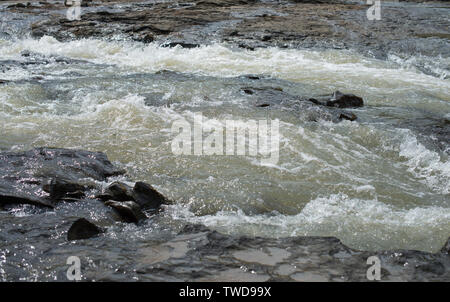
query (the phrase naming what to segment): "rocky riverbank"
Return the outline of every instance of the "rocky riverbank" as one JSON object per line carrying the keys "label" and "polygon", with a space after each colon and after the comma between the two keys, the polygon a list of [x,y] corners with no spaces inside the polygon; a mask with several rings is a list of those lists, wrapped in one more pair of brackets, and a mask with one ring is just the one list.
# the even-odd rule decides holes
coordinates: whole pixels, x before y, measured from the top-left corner
{"label": "rocky riverbank", "polygon": [[[377,256],[381,261],[381,281],[450,281],[449,241],[439,248],[448,228],[445,211],[447,206],[448,155],[450,151],[450,118],[446,111],[449,45],[448,2],[383,2],[380,22],[366,20],[368,6],[363,2],[323,0],[300,1],[215,0],[163,1],[83,1],[80,20],[67,20],[64,1],[0,1],[0,38],[11,45],[0,62],[0,90],[3,94],[0,149],[0,173],[0,280],[66,281],[66,258],[72,254],[81,257],[84,280],[112,281],[367,281],[368,257]],[[264,117],[280,119],[293,133],[285,133],[283,164],[269,169],[238,159],[225,163],[214,158],[168,160],[168,121],[200,111],[209,113],[209,118],[259,119]],[[334,237],[298,236],[278,238],[275,224],[253,223],[274,237],[222,234],[202,225],[177,219],[182,214],[171,208],[175,204],[193,206],[189,214],[199,218],[213,213],[217,219],[230,208],[238,208],[250,220],[261,213],[264,220],[280,216],[282,229],[299,221],[288,222],[310,204],[307,219],[319,212],[317,220],[307,226],[305,234],[333,234],[347,244]],[[287,52],[300,49],[339,50],[364,54],[363,60],[357,56],[338,56],[318,62],[315,68],[328,67],[313,77],[293,78],[291,69],[280,72],[277,58],[295,58],[312,64],[323,54]],[[340,235],[369,237],[372,242],[406,239],[401,244],[409,249],[354,249]],[[177,62],[162,58],[160,70],[146,69],[153,61],[128,66],[144,56],[151,57],[160,50],[179,50]],[[190,52],[210,44],[225,63],[211,68],[198,62],[210,57]],[[377,75],[360,81],[359,92],[347,93],[352,87],[344,79],[367,71]],[[435,241],[422,245],[434,254],[409,248],[434,232],[440,232]],[[425,74],[395,73],[396,68],[416,68]],[[259,53],[257,60],[243,69],[239,65]],[[70,51],[72,46],[91,47],[87,53]],[[80,39],[97,39],[90,44],[67,44]],[[374,90],[368,102],[360,87]],[[236,212],[227,212],[225,218],[240,219]],[[34,38],[22,43],[13,41],[29,35]],[[349,224],[334,223],[333,219],[349,219]],[[272,48],[282,52],[262,53],[257,51]],[[127,56],[129,51],[136,51],[123,62],[116,58]],[[230,62],[236,65],[235,70],[222,67]],[[298,73],[311,72],[306,63]],[[335,201],[342,193],[353,197]],[[222,77],[215,69],[231,71]],[[392,68],[383,64],[387,61],[399,64]],[[260,64],[268,67],[252,74]],[[381,59],[366,64],[367,57]],[[96,53],[111,55],[102,60]],[[70,149],[42,147],[57,145]],[[346,70],[354,65],[363,70]],[[345,75],[333,72],[337,66]],[[313,85],[325,80],[325,87]],[[110,162],[107,155],[121,162]],[[188,61],[190,55],[201,59]],[[247,115],[233,115],[244,110]],[[323,57],[336,55],[324,52]]]}
{"label": "rocky riverbank", "polygon": [[[386,58],[389,54],[394,53],[402,57],[415,56],[438,56],[449,57],[449,23],[445,11],[449,9],[447,2],[431,3],[383,2],[380,21],[368,21],[366,12],[369,6],[362,2],[331,0],[309,1],[287,0],[277,1],[235,0],[218,1],[214,0],[174,1],[146,2],[124,1],[90,1],[81,9],[81,20],[68,20],[63,12],[67,9],[60,1],[28,2],[24,4],[13,4],[8,7],[8,11],[28,14],[40,20],[31,23],[33,36],[51,35],[61,40],[92,37],[111,38],[119,36],[148,43],[154,41],[169,46],[193,47],[218,42],[226,42],[250,50],[261,47],[340,49],[352,49],[380,58]],[[424,63],[420,63],[423,70],[427,69]]]}
{"label": "rocky riverbank", "polygon": [[[170,202],[148,184],[137,182],[133,188],[124,183],[114,182],[102,189],[99,182],[126,172],[117,168],[102,153],[64,149],[40,148],[18,153],[1,152],[0,203],[3,209],[2,220],[16,221],[2,225],[2,234],[17,234],[13,236],[0,235],[4,241],[18,247],[24,244],[38,247],[37,259],[27,259],[39,271],[41,265],[57,263],[58,259],[64,264],[63,258],[71,244],[64,242],[76,240],[76,250],[70,252],[85,255],[82,261],[91,264],[83,269],[84,280],[111,281],[140,280],[155,281],[366,281],[367,260],[371,255],[380,258],[382,270],[381,281],[450,281],[449,241],[437,254],[406,250],[367,252],[351,249],[333,237],[297,237],[277,239],[224,235],[200,225],[187,225],[174,228],[164,241],[147,247],[141,245],[136,247],[134,240],[130,240],[128,248],[135,249],[135,256],[127,261],[120,260],[120,249],[107,250],[110,257],[96,258],[89,252],[98,245],[113,245],[121,236],[114,225],[114,221],[144,224],[149,227],[156,223],[161,207]],[[42,225],[28,225],[27,221],[40,212],[22,217],[6,218],[5,214],[15,209],[18,202],[46,208],[56,225],[47,229],[50,218],[41,220]],[[12,248],[2,255],[7,261],[2,264],[0,278],[10,280],[18,280],[27,273],[26,267],[22,267]],[[96,216],[106,211],[105,218],[93,222],[83,217],[76,219],[77,213],[64,213],[65,204],[81,204]],[[55,267],[53,272],[47,268],[42,274],[30,276],[40,281],[62,278],[64,271]],[[54,229],[62,228],[62,235],[54,237]],[[16,236],[27,238],[21,244],[15,240]]]}

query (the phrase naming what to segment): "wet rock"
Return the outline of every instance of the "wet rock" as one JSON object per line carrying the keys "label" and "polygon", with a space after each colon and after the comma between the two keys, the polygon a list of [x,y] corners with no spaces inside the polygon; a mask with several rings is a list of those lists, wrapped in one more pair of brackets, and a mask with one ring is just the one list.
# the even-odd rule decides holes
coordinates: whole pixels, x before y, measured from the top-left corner
{"label": "wet rock", "polygon": [[193,43],[179,42],[168,42],[170,43],[165,43],[161,45],[163,47],[167,47],[172,48],[178,46],[182,47],[183,48],[188,48],[188,49],[200,47],[200,45],[198,44]]}
{"label": "wet rock", "polygon": [[[136,182],[133,188],[121,182],[114,182],[106,188],[104,192],[95,197],[105,202],[111,201],[113,202],[107,205],[121,209],[123,214],[126,211],[133,211],[135,212],[134,216],[141,217],[141,214],[135,214],[142,210],[148,210],[152,212],[157,212],[162,204],[167,204],[169,201],[149,184],[142,182]],[[138,210],[134,205],[134,204],[140,208]],[[128,202],[122,204],[121,202]],[[127,210],[123,208],[130,208]]]}
{"label": "wet rock", "polygon": [[[152,248],[144,257],[145,261],[140,261],[139,269],[140,273],[139,277],[143,280],[163,280],[173,275],[173,269],[177,270],[177,276],[178,280],[213,281],[250,281],[259,276],[265,280],[280,281],[367,281],[368,257],[377,256],[382,264],[381,281],[445,281],[450,280],[450,276],[446,268],[450,263],[450,258],[446,255],[406,250],[369,252],[356,250],[346,246],[338,239],[334,237],[320,237],[312,236],[281,238],[268,238],[228,235],[213,231],[201,225],[186,225],[173,239],[156,249]],[[164,256],[153,254],[158,248]],[[158,271],[153,269],[155,263],[158,263]],[[233,270],[240,267],[246,270]],[[246,272],[247,269],[255,273]],[[189,245],[185,244],[188,239]]]}
{"label": "wet rock", "polygon": [[150,43],[154,41],[154,37],[152,35],[148,34],[147,34],[143,36],[140,41],[144,42],[145,43]]}
{"label": "wet rock", "polygon": [[43,190],[50,194],[50,199],[54,201],[58,200],[64,197],[76,198],[80,198],[84,197],[84,192],[87,188],[81,184],[70,182],[64,179],[54,178],[49,181],[43,185]]}
{"label": "wet rock", "polygon": [[132,194],[132,188],[124,183],[120,182],[114,182],[106,188],[104,194],[104,198],[110,199],[118,201],[130,201],[134,200]]}
{"label": "wet rock", "polygon": [[43,198],[40,198],[36,196],[31,196],[26,193],[21,193],[7,186],[0,184],[0,205],[17,204],[27,204],[45,208],[53,208],[54,206],[52,202]]}
{"label": "wet rock", "polygon": [[434,274],[438,276],[442,275],[444,274],[446,270],[442,263],[438,262],[429,262],[431,263],[426,263],[420,264],[415,268],[423,272]]}
{"label": "wet rock", "polygon": [[268,107],[271,105],[267,103],[260,103],[255,105],[257,106],[255,107],[260,107],[265,108],[263,107]]}
{"label": "wet rock", "polygon": [[144,210],[151,210],[155,211],[159,209],[162,204],[167,204],[168,200],[161,194],[157,191],[150,185],[143,182],[136,182],[132,192],[133,200]]}
{"label": "wet rock", "polygon": [[358,117],[354,114],[350,112],[341,112],[339,118],[340,119],[348,120],[351,121],[355,121],[357,118]]}
{"label": "wet rock", "polygon": [[89,178],[99,181],[103,181],[110,176],[122,175],[124,171],[114,167],[104,153],[78,150],[51,148],[37,148],[32,150],[23,152],[0,152],[0,204],[29,204],[43,207],[52,208],[56,202],[61,198],[82,198],[86,189],[84,185],[79,183],[81,179]]}
{"label": "wet rock", "polygon": [[146,219],[147,217],[142,211],[139,205],[133,201],[120,201],[110,200],[105,202],[105,205],[112,207],[124,222],[131,223],[138,223],[138,222]]}
{"label": "wet rock", "polygon": [[332,96],[331,99],[326,102],[326,106],[342,108],[347,108],[362,107],[363,105],[363,100],[362,98],[352,94],[344,94],[339,91],[335,91]]}
{"label": "wet rock", "polygon": [[6,7],[8,8],[26,8],[27,6],[26,4],[22,3],[16,3],[18,4],[13,4]]}
{"label": "wet rock", "polygon": [[329,107],[325,104],[331,98],[327,97],[317,98],[306,98],[302,96],[294,95],[284,91],[281,87],[271,87],[264,86],[260,87],[245,87],[241,88],[241,91],[255,100],[255,106],[263,108],[266,107],[271,107],[281,109],[289,109],[298,114],[308,121],[314,121],[325,120],[335,122],[339,122],[342,120],[348,120],[353,121],[357,119],[357,115],[339,108]]}
{"label": "wet rock", "polygon": [[105,232],[105,230],[104,229],[97,226],[91,222],[84,218],[80,218],[74,222],[68,231],[67,235],[67,239],[68,241],[84,239],[88,239],[96,236],[100,234]]}
{"label": "wet rock", "polygon": [[450,119],[444,117],[444,118],[432,114],[424,113],[423,111],[417,112],[411,112],[410,110],[409,114],[412,118],[405,120],[401,120],[396,126],[403,128],[407,128],[413,131],[418,134],[418,139],[427,146],[440,150],[450,155]]}
{"label": "wet rock", "polygon": [[0,84],[5,84],[9,82],[8,80],[4,80],[0,79]]}

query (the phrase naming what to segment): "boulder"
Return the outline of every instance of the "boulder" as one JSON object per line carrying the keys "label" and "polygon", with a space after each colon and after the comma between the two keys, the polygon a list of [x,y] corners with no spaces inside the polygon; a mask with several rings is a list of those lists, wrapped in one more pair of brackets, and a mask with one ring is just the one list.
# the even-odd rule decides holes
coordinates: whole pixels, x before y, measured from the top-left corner
{"label": "boulder", "polygon": [[142,182],[136,182],[132,192],[133,198],[136,203],[144,210],[158,210],[162,204],[168,203],[168,200],[161,194],[157,191],[150,185],[146,183]]}
{"label": "boulder", "polygon": [[63,199],[77,199],[84,197],[87,187],[79,183],[81,179],[89,178],[99,181],[105,181],[107,177],[120,175],[126,172],[115,167],[103,153],[86,151],[55,148],[37,148],[23,152],[0,152],[0,204],[29,204],[43,207],[52,208],[56,201]]}
{"label": "boulder", "polygon": [[97,226],[91,222],[84,218],[80,218],[74,222],[68,231],[67,236],[68,241],[84,239],[88,239],[96,236],[100,234],[105,232],[105,230],[104,229]]}
{"label": "boulder", "polygon": [[362,107],[363,105],[363,100],[362,98],[352,94],[344,94],[339,91],[336,91],[328,101],[326,101],[326,106],[332,107],[345,108],[349,108]]}
{"label": "boulder", "polygon": [[141,208],[138,204],[133,201],[120,201],[110,200],[105,202],[105,205],[111,206],[124,222],[131,223],[137,223],[147,218],[147,216],[143,213]]}
{"label": "boulder", "polygon": [[107,200],[126,201],[130,201],[134,200],[132,194],[132,188],[124,183],[122,182],[114,182],[105,189],[104,195],[107,196]]}

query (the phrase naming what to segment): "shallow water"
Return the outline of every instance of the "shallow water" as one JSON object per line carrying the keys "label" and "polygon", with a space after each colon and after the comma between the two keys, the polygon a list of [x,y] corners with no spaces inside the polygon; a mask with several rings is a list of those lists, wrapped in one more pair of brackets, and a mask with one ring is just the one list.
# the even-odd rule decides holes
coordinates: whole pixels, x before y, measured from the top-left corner
{"label": "shallow water", "polygon": [[[62,42],[46,36],[40,39],[0,40],[1,79],[12,81],[0,86],[0,149],[17,151],[39,146],[78,148],[105,152],[109,158],[127,170],[131,179],[149,182],[177,203],[168,207],[159,222],[162,228],[187,222],[198,222],[225,233],[275,237],[302,235],[336,236],[350,247],[366,250],[406,248],[433,252],[440,249],[450,233],[450,163],[447,150],[437,147],[433,138],[421,134],[419,121],[415,127],[403,126],[418,117],[450,123],[450,81],[446,75],[435,77],[424,73],[398,58],[385,61],[371,59],[349,51],[338,50],[320,51],[267,48],[247,51],[220,44],[191,49],[169,48],[124,41],[83,40]],[[225,120],[254,120],[267,119],[280,121],[280,142],[279,161],[274,165],[264,165],[254,156],[177,156],[171,150],[173,121],[183,118],[192,123],[195,113],[202,112],[206,124],[224,125]],[[311,121],[305,113],[292,110],[255,107],[252,98],[240,90],[249,87],[280,87],[291,94],[310,96],[327,94],[338,90],[362,96],[366,106],[352,111],[359,117],[356,122]],[[126,226],[124,235],[111,231],[109,239],[138,236],[139,246],[154,239],[154,224],[148,223],[142,227]],[[79,216],[79,206],[65,205],[59,211],[63,217]],[[22,219],[33,221],[27,209],[14,214]],[[242,75],[259,74],[262,80],[252,80]],[[446,67],[449,59],[436,58]],[[55,233],[55,239],[64,237],[63,231]],[[95,219],[97,214],[91,208],[88,215]],[[104,248],[106,252],[112,243],[107,241]]]}

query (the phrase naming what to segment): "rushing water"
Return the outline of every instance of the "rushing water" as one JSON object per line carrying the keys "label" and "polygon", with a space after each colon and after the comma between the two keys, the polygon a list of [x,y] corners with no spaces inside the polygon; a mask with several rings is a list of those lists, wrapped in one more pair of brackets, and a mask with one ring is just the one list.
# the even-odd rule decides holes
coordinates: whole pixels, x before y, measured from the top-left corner
{"label": "rushing water", "polygon": [[[386,61],[371,59],[349,51],[336,50],[322,51],[277,49],[242,50],[219,44],[191,49],[163,48],[153,44],[146,45],[135,42],[97,40],[93,39],[64,42],[46,36],[40,39],[0,40],[0,78],[12,81],[0,86],[0,149],[17,151],[39,146],[77,148],[104,152],[119,165],[126,168],[131,179],[149,182],[177,203],[166,209],[162,221],[168,224],[180,222],[199,222],[226,233],[275,237],[301,235],[318,235],[335,236],[351,247],[368,250],[402,248],[437,251],[450,234],[450,162],[447,151],[435,146],[432,139],[422,135],[412,127],[404,127],[425,116],[448,124],[450,117],[450,81],[443,70],[440,78],[425,74],[397,58]],[[180,117],[192,122],[194,114],[201,112],[207,123],[222,123],[226,120],[280,119],[280,157],[277,165],[262,165],[253,156],[177,156],[171,151],[172,123]],[[357,121],[336,123],[309,120],[301,112],[255,107],[249,96],[241,92],[241,87],[258,85],[280,87],[289,93],[308,96],[326,94],[339,90],[362,96],[366,107],[352,111],[359,116]],[[152,230],[144,228],[130,227],[123,232],[146,234]],[[264,77],[260,83],[241,76],[255,73]],[[436,58],[448,67],[448,59]],[[27,215],[20,210],[16,215]]]}

